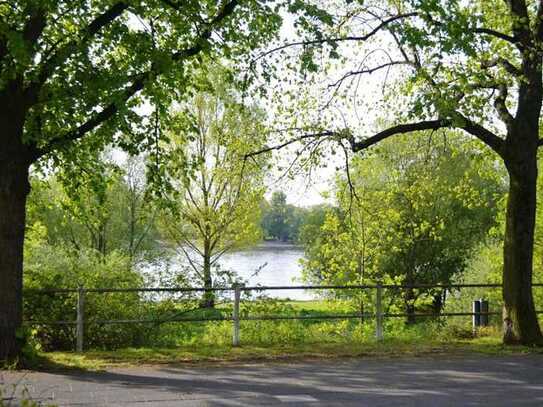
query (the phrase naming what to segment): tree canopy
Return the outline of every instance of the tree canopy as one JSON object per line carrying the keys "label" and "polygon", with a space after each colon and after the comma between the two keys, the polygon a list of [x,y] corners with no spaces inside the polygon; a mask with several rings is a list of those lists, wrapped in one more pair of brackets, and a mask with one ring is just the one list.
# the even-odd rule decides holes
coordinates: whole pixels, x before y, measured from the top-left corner
{"label": "tree canopy", "polygon": [[[161,132],[155,131],[158,119],[165,116],[172,101],[186,96],[187,86],[204,56],[239,61],[249,51],[276,35],[281,22],[275,3],[264,1],[179,1],[161,0],[93,1],[20,0],[0,2],[0,106],[0,125],[4,135],[0,152],[0,212],[12,214],[10,218],[0,220],[0,269],[4,282],[0,294],[0,360],[17,356],[19,348],[15,335],[22,322],[22,276],[26,197],[29,191],[29,167],[41,160],[40,164],[63,162],[69,168],[84,163],[92,163],[96,152],[109,143],[134,153],[157,145]],[[141,109],[148,104],[154,106],[153,116]],[[75,169],[72,177],[77,178],[79,172]]]}

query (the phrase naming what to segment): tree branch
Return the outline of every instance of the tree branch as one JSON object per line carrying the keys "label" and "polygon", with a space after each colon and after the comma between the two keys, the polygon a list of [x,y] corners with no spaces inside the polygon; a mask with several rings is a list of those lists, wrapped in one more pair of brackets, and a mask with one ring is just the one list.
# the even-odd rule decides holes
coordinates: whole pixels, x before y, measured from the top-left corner
{"label": "tree branch", "polygon": [[503,157],[504,151],[504,140],[499,137],[495,134],[481,125],[474,122],[468,119],[462,115],[458,113],[455,114],[464,122],[462,126],[457,126],[470,134],[476,137],[488,146],[493,150],[501,157]]}
{"label": "tree branch", "polygon": [[508,91],[507,86],[502,84],[498,86],[498,95],[495,100],[494,105],[501,119],[506,125],[509,130],[513,124],[514,118],[509,111],[506,104],[507,99],[508,95]]}
{"label": "tree branch", "polygon": [[[143,89],[146,83],[156,75],[160,75],[165,72],[162,72],[155,67],[151,69],[135,76],[131,84],[124,89],[121,94],[114,97],[116,101],[109,104],[84,123],[77,127],[50,141],[48,145],[38,150],[34,158],[38,158],[51,151],[67,143],[75,141],[81,138],[86,134],[92,131],[111,118],[119,111],[119,107],[123,105],[134,95]],[[172,61],[178,62],[196,55],[202,51],[204,47],[204,42],[210,38],[214,28],[232,14],[239,0],[231,0],[224,4],[219,11],[195,41],[193,46],[177,52],[172,55]]]}
{"label": "tree branch", "polygon": [[324,131],[324,132],[308,134],[303,135],[274,146],[269,146],[256,151],[250,152],[244,156],[244,160],[262,154],[276,150],[279,150],[290,145],[301,141],[307,139],[325,137],[329,137],[338,135],[339,133],[332,131]]}
{"label": "tree branch", "polygon": [[543,2],[540,1],[540,4],[538,8],[536,18],[535,33],[536,37],[539,41],[543,41]]}
{"label": "tree branch", "polygon": [[[486,34],[509,42],[518,46],[518,38],[506,34],[493,29],[488,28],[484,27],[476,27],[470,31],[477,34]],[[429,14],[425,14],[425,18],[438,26],[443,26],[444,24],[443,22],[436,20]]]}
{"label": "tree branch", "polygon": [[482,126],[467,119],[459,113],[455,113],[462,123],[457,125],[450,119],[423,121],[415,123],[397,125],[380,132],[370,137],[358,142],[351,140],[352,151],[357,152],[366,149],[378,143],[383,140],[395,135],[409,133],[417,131],[430,130],[435,130],[443,128],[459,128],[464,130],[482,141],[502,157],[503,151],[503,140]]}
{"label": "tree branch", "polygon": [[63,145],[77,140],[82,137],[87,133],[95,129],[103,123],[114,116],[119,111],[119,106],[123,104],[131,97],[138,92],[144,87],[145,79],[151,75],[149,71],[139,75],[139,77],[129,86],[121,94],[118,99],[119,102],[112,102],[84,123],[77,127],[50,141],[48,145],[39,149],[38,150],[36,159]]}
{"label": "tree branch", "polygon": [[496,38],[501,39],[516,45],[518,44],[518,41],[516,37],[508,35],[504,33],[491,29],[482,27],[478,27],[473,30],[474,33],[482,34],[486,34],[492,36]]}
{"label": "tree branch", "polygon": [[86,27],[82,31],[78,38],[73,39],[57,50],[43,63],[39,72],[37,79],[30,84],[29,89],[30,93],[37,97],[37,95],[43,85],[52,74],[56,68],[65,62],[73,52],[75,52],[79,46],[86,43],[101,31],[101,29],[108,25],[124,13],[128,8],[128,4],[123,1],[116,3],[103,13],[97,17]]}
{"label": "tree branch", "polygon": [[46,25],[46,16],[44,10],[40,8],[34,8],[31,13],[29,18],[23,29],[23,38],[29,45],[34,46],[36,41],[38,40],[42,33]]}
{"label": "tree branch", "polygon": [[491,68],[500,65],[504,68],[507,72],[516,77],[522,75],[522,71],[507,59],[498,57],[490,60],[483,61],[481,64],[481,68]]}
{"label": "tree branch", "polygon": [[287,43],[264,52],[257,56],[251,63],[253,63],[273,53],[290,47],[312,45],[350,41],[366,41],[390,24],[398,20],[404,19],[417,16],[418,12],[411,12],[394,16],[382,21],[379,25],[363,36],[352,36],[320,39]]}
{"label": "tree branch", "polygon": [[530,29],[530,20],[527,6],[525,0],[506,0],[509,6],[510,11],[512,15],[512,28],[515,38],[518,38],[521,43],[525,46],[529,46],[532,41]]}
{"label": "tree branch", "polygon": [[433,120],[429,121],[423,121],[415,123],[397,125],[380,132],[370,137],[356,143],[353,138],[351,142],[352,151],[357,152],[366,149],[379,142],[394,135],[401,134],[411,133],[411,132],[427,130],[434,130],[442,128],[446,128],[451,126],[451,120]]}
{"label": "tree branch", "polygon": [[409,61],[406,60],[402,61],[391,61],[374,67],[361,70],[352,71],[348,72],[335,82],[327,87],[335,87],[339,85],[348,78],[353,76],[367,74],[371,75],[373,73],[382,69],[389,68],[396,65],[414,65]]}

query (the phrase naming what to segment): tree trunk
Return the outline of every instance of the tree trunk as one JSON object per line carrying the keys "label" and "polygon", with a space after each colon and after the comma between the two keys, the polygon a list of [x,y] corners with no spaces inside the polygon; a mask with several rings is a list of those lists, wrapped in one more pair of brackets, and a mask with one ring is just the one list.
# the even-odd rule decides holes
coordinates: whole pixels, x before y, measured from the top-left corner
{"label": "tree trunk", "polygon": [[415,297],[413,288],[406,288],[404,298],[405,313],[407,314],[406,319],[406,324],[411,325],[416,323],[415,311]]}
{"label": "tree trunk", "polygon": [[514,154],[509,154],[505,161],[509,173],[510,183],[506,216],[506,225],[504,245],[503,292],[504,308],[504,343],[519,343],[528,345],[543,344],[543,339],[536,315],[532,292],[532,281],[534,234],[536,210],[537,175],[537,146],[530,143],[525,143],[517,148],[511,148]]}
{"label": "tree trunk", "polygon": [[25,221],[26,199],[30,189],[28,178],[29,164],[22,159],[21,155],[1,154],[0,159],[0,360],[11,360],[19,356],[20,344],[17,338],[17,334],[22,324],[22,284],[23,250],[25,227]]}
{"label": "tree trunk", "polygon": [[444,292],[442,290],[440,293],[434,294],[432,304],[432,312],[436,317],[440,315],[444,306],[444,299],[443,301],[444,296]]}
{"label": "tree trunk", "polygon": [[[204,244],[203,272],[204,288],[209,289],[213,288],[213,283],[211,273],[211,254],[210,245],[206,241]],[[214,308],[215,295],[213,291],[205,291],[200,304],[201,308]]]}

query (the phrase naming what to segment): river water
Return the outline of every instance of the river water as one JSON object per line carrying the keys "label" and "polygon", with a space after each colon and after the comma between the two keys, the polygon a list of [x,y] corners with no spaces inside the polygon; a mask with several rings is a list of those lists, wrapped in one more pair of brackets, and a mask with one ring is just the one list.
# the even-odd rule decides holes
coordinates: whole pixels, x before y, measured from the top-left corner
{"label": "river water", "polygon": [[[233,271],[251,286],[290,286],[304,284],[301,280],[301,268],[300,261],[304,254],[301,247],[290,244],[275,242],[264,242],[252,248],[225,254],[219,259],[220,269]],[[156,277],[162,273],[169,274],[167,270],[182,270],[188,267],[187,259],[182,255],[175,255],[165,262],[158,262],[147,264],[143,267],[142,273],[146,278],[149,285],[159,285],[166,286],[172,283],[156,280]],[[264,293],[270,297],[287,298],[298,300],[305,300],[313,298],[310,292],[302,290],[268,290]]]}
{"label": "river water", "polygon": [[[238,274],[244,279],[248,280],[249,286],[290,286],[302,284],[301,277],[301,269],[300,260],[303,256],[303,251],[301,247],[290,244],[275,242],[264,242],[259,245],[250,249],[226,254],[221,258],[219,262],[223,268],[235,271]],[[311,298],[310,293],[302,290],[268,290],[267,295],[275,297],[297,299],[302,300]]]}

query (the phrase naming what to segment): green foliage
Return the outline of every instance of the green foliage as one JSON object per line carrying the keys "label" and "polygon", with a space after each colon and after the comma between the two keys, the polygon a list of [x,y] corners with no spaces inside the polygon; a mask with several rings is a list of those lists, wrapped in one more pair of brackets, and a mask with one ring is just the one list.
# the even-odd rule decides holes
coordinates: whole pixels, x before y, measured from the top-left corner
{"label": "green foliage", "polygon": [[[24,140],[48,153],[57,150],[50,158],[54,160],[75,163],[85,158],[85,151],[95,151],[112,142],[133,154],[153,142],[152,125],[140,108],[147,102],[167,106],[186,92],[194,71],[203,61],[195,57],[225,58],[238,62],[251,50],[275,37],[281,23],[276,4],[266,1],[223,2],[191,0],[180,4],[153,0],[122,2],[101,0],[90,3],[52,0],[36,1],[23,0],[15,3],[0,4],[0,40],[3,58],[0,67],[0,91],[3,95],[21,84],[28,96],[23,103],[29,111],[23,116]],[[74,149],[73,141],[84,136],[85,140]]]}
{"label": "green foliage", "polygon": [[[505,225],[505,207],[507,203],[507,194],[503,193],[499,200],[499,210],[495,226],[490,230],[488,239],[481,243],[469,261],[466,273],[458,277],[458,281],[464,283],[479,283],[502,284],[503,256],[503,244]],[[503,305],[501,289],[475,288],[463,289],[464,294],[460,296],[453,293],[450,297],[447,306],[448,310],[455,311],[469,309],[472,299],[483,298],[489,301],[490,310],[494,312],[501,312]],[[543,198],[543,180],[540,176],[538,180],[537,193],[538,200],[536,220],[533,275],[531,280],[535,283],[543,283],[543,210],[541,205]],[[543,311],[543,287],[533,287],[534,302],[537,310]],[[491,321],[497,325],[501,324],[501,318],[491,317]]]}
{"label": "green foliage", "polygon": [[316,205],[306,209],[301,226],[300,226],[298,242],[308,247],[317,237],[319,230],[325,222],[326,214],[333,210],[330,206],[326,205]]}
{"label": "green foliage", "polygon": [[286,203],[286,194],[281,191],[273,191],[270,202],[264,200],[261,205],[262,211],[262,218],[261,225],[265,239],[272,239],[285,242],[291,242],[300,243],[305,239],[309,239],[311,234],[310,229],[315,225],[319,225],[323,222],[324,214],[327,210],[325,205],[318,205],[307,208],[299,207]]}
{"label": "green foliage", "polygon": [[[26,318],[36,321],[75,321],[77,297],[72,293],[56,293],[46,294],[33,292],[32,289],[40,289],[77,288],[81,286],[88,288],[122,288],[142,286],[142,277],[136,272],[131,270],[130,260],[124,255],[115,251],[103,256],[90,249],[76,251],[72,249],[48,244],[45,239],[45,227],[36,223],[28,233],[25,249],[24,283],[27,290],[24,296],[24,311]],[[110,298],[106,301],[98,295],[88,293],[85,303],[86,323],[85,336],[85,346],[103,348],[112,348],[138,344],[142,337],[142,328],[137,325],[121,326],[100,324],[96,321],[111,319],[133,319],[141,314],[140,299],[138,293],[119,293],[107,294]],[[35,335],[44,349],[73,349],[75,341],[75,331],[73,326],[38,324],[32,326],[36,329]]]}
{"label": "green foliage", "polygon": [[261,224],[265,238],[273,239],[285,242],[290,241],[295,241],[298,233],[299,225],[301,221],[300,217],[296,217],[297,208],[292,205],[288,205],[286,201],[286,194],[281,191],[274,191],[268,205],[264,205],[265,210],[262,216]]}
{"label": "green foliage", "polygon": [[168,161],[164,167],[166,181],[171,188],[162,197],[163,211],[161,221],[164,232],[173,247],[185,256],[198,280],[210,286],[212,267],[225,252],[245,247],[260,239],[260,204],[264,191],[264,170],[267,165],[267,155],[263,154],[256,157],[245,157],[249,153],[262,147],[265,141],[264,114],[258,107],[241,104],[233,86],[223,80],[229,73],[228,69],[216,67],[215,69],[200,72],[208,90],[199,92],[174,115],[169,132],[170,143],[165,148],[168,153]]}
{"label": "green foliage", "polygon": [[287,223],[287,212],[291,209],[287,206],[286,199],[286,194],[281,191],[274,191],[271,198],[267,211],[263,214],[262,225],[266,237],[271,237],[277,240],[284,241],[291,240],[290,233]]}
{"label": "green foliage", "polygon": [[[329,212],[317,236],[307,245],[304,272],[307,280],[318,283],[337,284],[397,283],[408,284],[449,284],[465,270],[471,254],[493,224],[497,209],[496,203],[504,191],[500,179],[487,170],[492,164],[479,155],[472,144],[451,133],[445,143],[431,142],[421,135],[401,138],[383,144],[379,152],[360,159],[354,158],[351,165],[352,192],[345,178],[339,177],[336,188],[339,205],[338,212]],[[411,312],[418,299],[440,312],[444,294],[438,290],[419,289],[405,291],[401,297],[394,295],[391,301]],[[362,296],[358,302],[367,302]]]}
{"label": "green foliage", "polygon": [[116,250],[128,256],[133,264],[146,260],[151,260],[164,253],[160,250],[156,218],[158,211],[155,204],[149,198],[143,157],[129,157],[119,165],[110,157],[98,156],[94,162],[96,172],[90,172],[76,178],[70,176],[70,172],[60,171],[56,174],[45,177],[35,176],[32,180],[32,189],[27,204],[27,224],[31,226],[38,223],[46,228],[46,241],[55,246],[67,246],[76,251],[92,249],[104,256]]}

